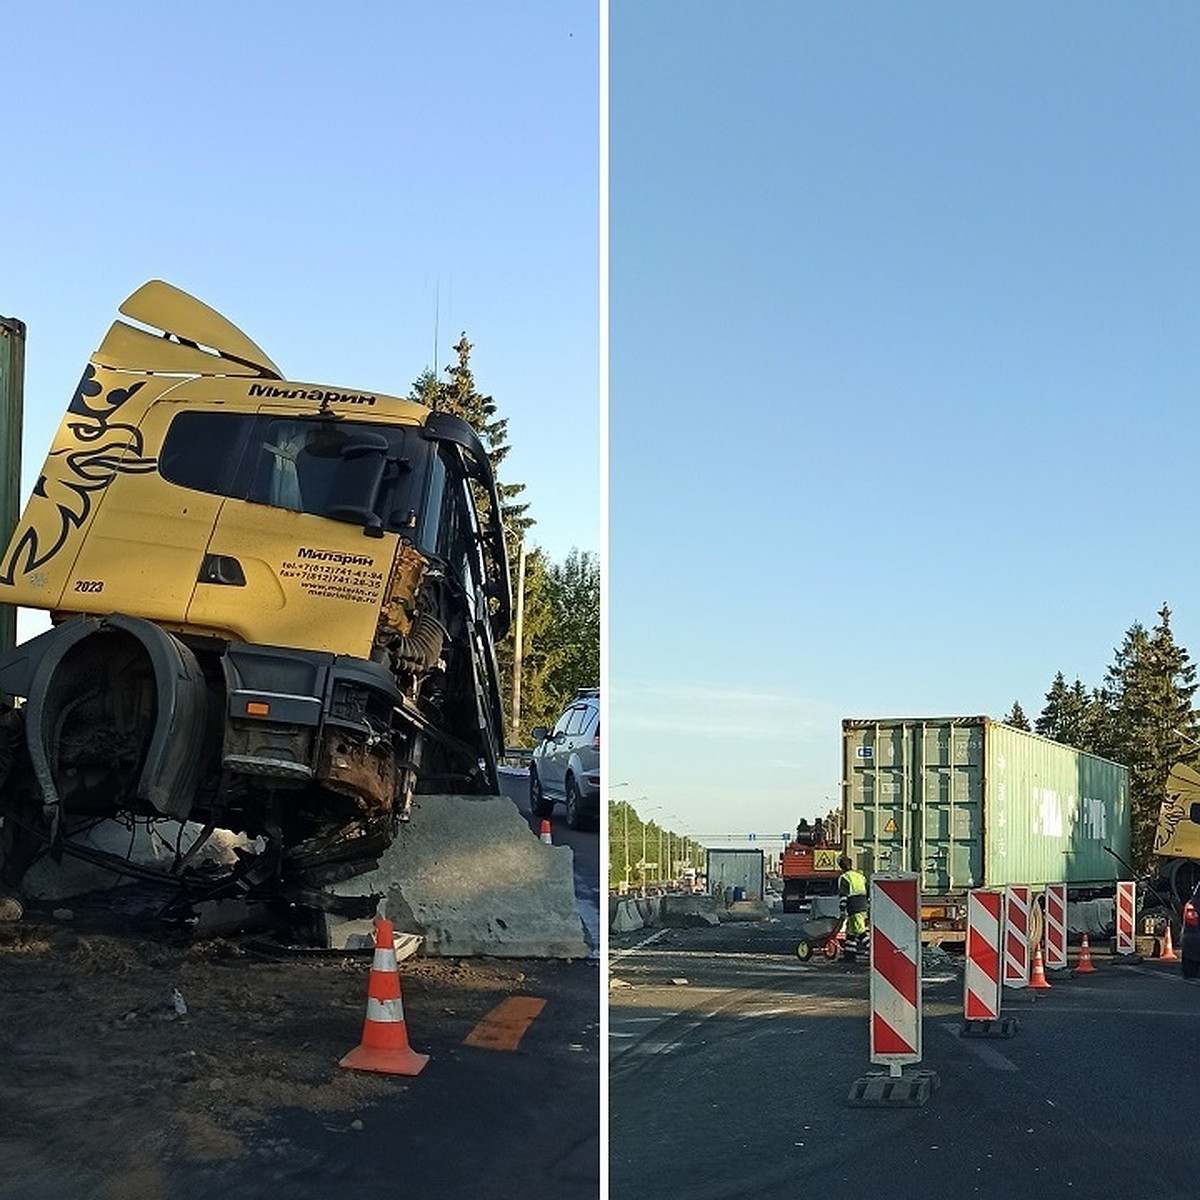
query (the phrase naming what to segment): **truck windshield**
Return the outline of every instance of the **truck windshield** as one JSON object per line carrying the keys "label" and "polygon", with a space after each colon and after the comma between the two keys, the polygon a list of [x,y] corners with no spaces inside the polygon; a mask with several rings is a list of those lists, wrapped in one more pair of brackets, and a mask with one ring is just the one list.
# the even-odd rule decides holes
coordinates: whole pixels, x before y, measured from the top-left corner
{"label": "truck windshield", "polygon": [[417,528],[423,506],[421,502],[429,447],[415,427],[260,414],[185,412],[173,418],[159,457],[159,471],[165,480],[190,489],[352,523],[399,531]]}

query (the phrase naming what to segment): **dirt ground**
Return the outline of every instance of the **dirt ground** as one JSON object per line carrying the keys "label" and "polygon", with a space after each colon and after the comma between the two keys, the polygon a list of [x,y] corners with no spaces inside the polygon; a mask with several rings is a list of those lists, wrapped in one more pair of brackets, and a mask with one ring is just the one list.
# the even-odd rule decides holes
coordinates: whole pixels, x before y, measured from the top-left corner
{"label": "dirt ground", "polygon": [[[70,913],[27,912],[21,921],[0,924],[0,1195],[31,1200],[69,1195],[107,1200],[163,1200],[179,1170],[257,1155],[286,1155],[288,1147],[263,1143],[268,1117],[286,1107],[325,1115],[325,1128],[352,1131],[363,1126],[357,1114],[413,1085],[413,1081],[338,1069],[338,1059],[359,1044],[372,956],[293,955],[251,939],[185,944],[168,931],[73,905]],[[527,988],[523,963],[499,960],[413,959],[400,966],[408,1032],[415,1049],[425,1049],[419,1031],[434,1029],[457,1041],[503,996]]]}

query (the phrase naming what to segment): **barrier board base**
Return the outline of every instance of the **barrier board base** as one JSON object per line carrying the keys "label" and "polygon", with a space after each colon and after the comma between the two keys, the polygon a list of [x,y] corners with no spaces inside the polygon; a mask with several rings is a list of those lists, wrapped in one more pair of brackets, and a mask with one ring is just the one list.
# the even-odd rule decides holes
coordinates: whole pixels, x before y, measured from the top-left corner
{"label": "barrier board base", "polygon": [[859,1079],[853,1084],[848,1097],[848,1104],[853,1107],[919,1107],[924,1105],[940,1084],[939,1077],[935,1071],[917,1070],[904,1073],[898,1077],[885,1073],[872,1073]]}
{"label": "barrier board base", "polygon": [[1019,1025],[1015,1018],[1000,1018],[998,1019],[965,1019],[960,1030],[960,1037],[969,1038],[1010,1038],[1017,1032]]}

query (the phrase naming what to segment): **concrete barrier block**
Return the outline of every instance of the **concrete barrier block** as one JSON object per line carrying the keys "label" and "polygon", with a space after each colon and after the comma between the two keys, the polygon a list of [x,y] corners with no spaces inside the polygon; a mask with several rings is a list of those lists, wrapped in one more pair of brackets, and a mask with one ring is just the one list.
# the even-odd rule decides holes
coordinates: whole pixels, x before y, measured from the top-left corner
{"label": "concrete barrier block", "polygon": [[574,894],[573,853],[570,847],[541,844],[511,801],[501,796],[428,795],[415,797],[411,822],[404,824],[374,871],[328,886],[327,890],[340,896],[382,896],[395,930],[423,936],[425,955],[453,957],[480,956],[550,958],[584,958],[590,955]]}
{"label": "concrete barrier block", "polygon": [[664,895],[660,901],[659,920],[662,925],[672,927],[710,926],[719,924],[721,905],[717,897],[701,894]]}
{"label": "concrete barrier block", "polygon": [[636,903],[632,901],[621,901],[617,906],[610,924],[611,931],[618,934],[633,932],[644,927],[644,923]]}
{"label": "concrete barrier block", "polygon": [[[153,835],[146,826],[138,826],[133,833],[120,821],[106,819],[89,826],[84,821],[75,821],[69,832],[72,842],[85,848],[105,852],[126,859],[133,864],[167,872],[174,862],[176,844],[184,854],[203,831],[203,826],[194,822],[162,821]],[[100,865],[67,855],[57,862],[47,854],[36,861],[22,877],[19,890],[27,898],[46,901],[65,899],[97,891],[105,891],[129,884],[135,880]],[[241,835],[217,829],[204,844],[195,861],[229,865],[237,861],[236,848],[255,849],[255,842]]]}

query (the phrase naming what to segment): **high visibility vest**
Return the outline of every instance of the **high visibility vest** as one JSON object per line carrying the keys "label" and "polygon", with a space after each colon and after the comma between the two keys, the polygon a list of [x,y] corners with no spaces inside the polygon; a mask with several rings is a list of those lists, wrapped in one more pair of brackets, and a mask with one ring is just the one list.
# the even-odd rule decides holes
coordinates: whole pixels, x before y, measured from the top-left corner
{"label": "high visibility vest", "polygon": [[847,897],[846,911],[850,914],[867,912],[869,905],[867,894],[867,882],[865,877],[862,873],[849,868],[839,878],[839,893]]}

